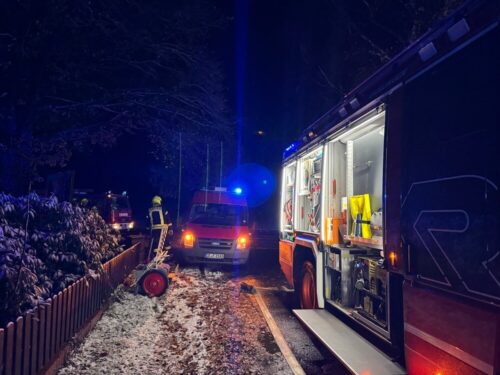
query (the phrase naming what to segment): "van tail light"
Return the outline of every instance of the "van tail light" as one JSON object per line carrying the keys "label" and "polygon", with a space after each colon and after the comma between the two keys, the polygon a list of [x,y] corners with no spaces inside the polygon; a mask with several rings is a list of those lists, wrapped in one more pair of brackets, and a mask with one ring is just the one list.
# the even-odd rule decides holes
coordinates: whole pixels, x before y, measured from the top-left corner
{"label": "van tail light", "polygon": [[249,236],[247,235],[242,235],[237,238],[237,244],[236,248],[240,250],[244,250],[249,248],[249,241],[250,243]]}
{"label": "van tail light", "polygon": [[186,232],[183,236],[183,246],[186,248],[193,248],[195,239],[194,234],[190,232]]}

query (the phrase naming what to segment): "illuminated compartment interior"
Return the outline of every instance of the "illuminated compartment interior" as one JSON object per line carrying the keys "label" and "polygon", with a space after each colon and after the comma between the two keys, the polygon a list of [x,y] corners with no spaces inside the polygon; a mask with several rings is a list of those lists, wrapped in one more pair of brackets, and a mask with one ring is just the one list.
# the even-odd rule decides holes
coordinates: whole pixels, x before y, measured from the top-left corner
{"label": "illuminated compartment interior", "polygon": [[323,147],[318,147],[317,149],[301,158],[298,164],[297,189],[296,193],[297,199],[295,214],[296,218],[295,222],[297,230],[300,230],[319,234],[321,226],[321,199],[322,177],[322,169]]}
{"label": "illuminated compartment interior", "polygon": [[296,163],[294,162],[284,168],[283,172],[282,181],[282,195],[281,226],[281,230],[286,233],[293,232],[294,202],[296,178]]}
{"label": "illuminated compartment interior", "polygon": [[326,150],[327,156],[327,165],[325,173],[325,205],[324,214],[325,242],[328,246],[325,255],[325,294],[328,301],[385,335],[387,326],[387,273],[383,251],[383,168],[385,111],[375,111],[355,123],[337,137],[328,143]]}

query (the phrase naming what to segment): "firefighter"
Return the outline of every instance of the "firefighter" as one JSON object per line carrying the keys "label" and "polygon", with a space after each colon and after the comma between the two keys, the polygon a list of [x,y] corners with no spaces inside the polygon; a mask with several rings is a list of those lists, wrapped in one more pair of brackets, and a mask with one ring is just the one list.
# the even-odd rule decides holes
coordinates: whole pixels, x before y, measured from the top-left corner
{"label": "firefighter", "polygon": [[170,227],[172,225],[168,211],[163,212],[162,205],[162,200],[160,196],[157,195],[152,198],[152,206],[149,210],[149,216],[151,228],[151,238],[150,249],[148,255],[148,260],[150,260],[152,255],[157,252],[160,247],[164,247],[167,241],[166,241],[171,232]]}
{"label": "firefighter", "polygon": [[156,225],[157,226],[163,224],[164,221],[163,216],[162,208],[161,203],[162,205],[162,200],[160,196],[157,195],[153,197],[152,202],[152,206],[149,210],[149,216],[151,225],[151,229],[154,229]]}

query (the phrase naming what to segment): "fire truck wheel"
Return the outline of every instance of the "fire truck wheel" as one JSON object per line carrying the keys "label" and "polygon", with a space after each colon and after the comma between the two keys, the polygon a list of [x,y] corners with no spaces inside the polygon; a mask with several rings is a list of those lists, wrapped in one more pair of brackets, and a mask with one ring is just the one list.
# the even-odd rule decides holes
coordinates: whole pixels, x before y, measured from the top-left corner
{"label": "fire truck wheel", "polygon": [[317,302],[316,284],[315,275],[315,268],[312,262],[306,259],[302,265],[300,276],[300,287],[299,291],[300,307],[303,309],[314,309],[318,307]]}
{"label": "fire truck wheel", "polygon": [[168,287],[169,282],[168,279],[168,275],[166,275],[165,271],[161,269],[151,269],[145,273],[141,279],[141,288],[144,293],[149,296],[153,296],[158,297],[164,294]]}

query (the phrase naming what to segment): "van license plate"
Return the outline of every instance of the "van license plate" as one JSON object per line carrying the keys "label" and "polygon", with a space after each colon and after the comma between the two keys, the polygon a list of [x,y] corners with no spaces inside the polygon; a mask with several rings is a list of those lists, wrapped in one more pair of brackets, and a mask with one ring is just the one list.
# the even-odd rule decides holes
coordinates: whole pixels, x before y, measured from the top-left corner
{"label": "van license plate", "polygon": [[218,253],[206,253],[205,256],[205,258],[210,259],[224,259],[224,254]]}

